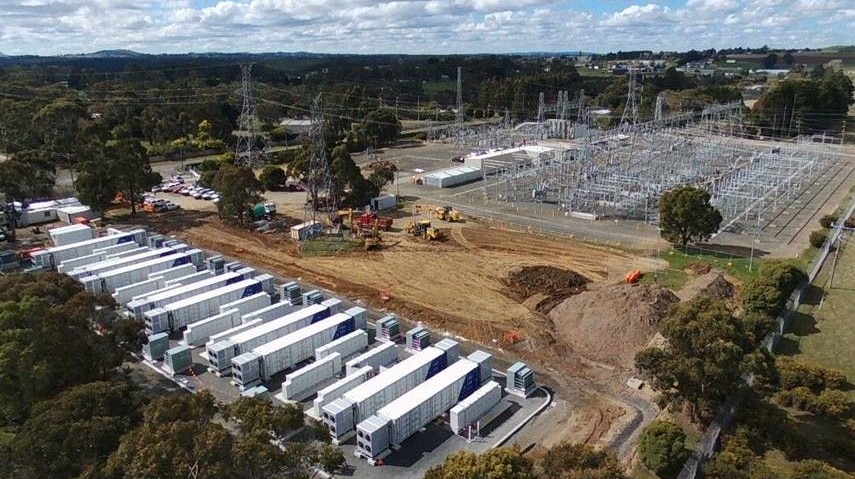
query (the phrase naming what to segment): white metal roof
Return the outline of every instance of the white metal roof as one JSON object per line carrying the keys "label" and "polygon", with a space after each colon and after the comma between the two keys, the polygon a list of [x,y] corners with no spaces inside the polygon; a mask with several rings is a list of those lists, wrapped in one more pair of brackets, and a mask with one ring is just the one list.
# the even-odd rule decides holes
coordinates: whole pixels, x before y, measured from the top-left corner
{"label": "white metal roof", "polygon": [[258,281],[253,279],[248,279],[230,285],[187,298],[165,305],[162,309],[174,311],[200,302],[208,299],[217,297],[232,291],[236,291],[252,285],[258,283]]}
{"label": "white metal roof", "polygon": [[229,338],[237,345],[269,333],[281,327],[285,324],[314,315],[324,310],[326,306],[318,305],[312,305],[263,324],[257,327],[237,334]]}
{"label": "white metal roof", "polygon": [[122,236],[130,234],[134,234],[145,231],[141,229],[137,229],[132,231],[117,233],[119,234],[113,235],[105,236],[63,246],[48,248],[47,251],[52,253],[60,251],[69,250],[81,246],[98,244],[113,239],[117,236]]}
{"label": "white metal roof", "polygon": [[183,253],[175,252],[166,256],[157,257],[141,262],[136,262],[132,264],[126,265],[116,269],[98,272],[97,275],[102,278],[119,275],[127,272],[166,262],[173,261],[190,254],[192,250]]}
{"label": "white metal roof", "polygon": [[418,386],[378,410],[377,415],[390,420],[397,420],[411,410],[417,407],[426,400],[434,396],[445,388],[450,387],[455,381],[478,368],[478,363],[465,359],[460,359]]}
{"label": "white metal roof", "polygon": [[416,354],[398,363],[350,391],[345,393],[345,397],[354,402],[361,402],[382,390],[389,387],[403,377],[415,371],[446,353],[444,351],[433,346],[427,348]]}
{"label": "white metal roof", "polygon": [[91,227],[86,225],[78,224],[73,224],[75,225],[70,225],[53,228],[49,230],[49,233],[54,234],[60,234],[68,232],[81,230],[87,229],[91,229]]}
{"label": "white metal roof", "polygon": [[426,178],[434,178],[438,179],[454,177],[460,175],[467,174],[475,172],[480,171],[480,168],[475,167],[471,166],[461,166],[452,168],[436,171],[429,173],[424,176]]}
{"label": "white metal roof", "polygon": [[185,285],[172,289],[151,295],[141,299],[139,304],[150,303],[160,301],[207,286],[208,286],[240,276],[236,273],[230,272],[215,276],[208,279]]}
{"label": "white metal roof", "polygon": [[338,313],[327,318],[293,332],[252,349],[255,354],[262,356],[275,352],[283,348],[302,340],[336,325],[352,317],[345,313]]}
{"label": "white metal roof", "polygon": [[73,206],[68,206],[55,208],[59,211],[69,214],[82,213],[80,212],[92,211],[89,207],[82,205],[77,205]]}

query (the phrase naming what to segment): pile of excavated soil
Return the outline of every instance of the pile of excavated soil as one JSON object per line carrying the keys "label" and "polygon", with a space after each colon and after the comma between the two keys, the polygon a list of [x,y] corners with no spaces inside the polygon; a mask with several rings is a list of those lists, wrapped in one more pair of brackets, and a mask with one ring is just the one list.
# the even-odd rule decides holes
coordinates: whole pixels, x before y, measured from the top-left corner
{"label": "pile of excavated soil", "polygon": [[673,305],[679,302],[679,298],[671,291],[654,285],[636,285],[619,284],[606,286],[570,297],[555,307],[548,315],[553,324],[557,338],[579,354],[592,360],[624,368],[632,368],[635,354],[646,346],[659,329],[659,325]]}
{"label": "pile of excavated soil", "polygon": [[584,291],[590,279],[572,271],[551,266],[541,265],[535,266],[522,266],[511,269],[503,280],[507,296],[527,306],[531,310],[546,313],[566,298]]}
{"label": "pile of excavated soil", "polygon": [[688,282],[677,294],[681,300],[686,301],[698,297],[706,297],[716,300],[729,301],[733,299],[736,293],[734,286],[724,277],[722,273],[715,271],[711,271]]}

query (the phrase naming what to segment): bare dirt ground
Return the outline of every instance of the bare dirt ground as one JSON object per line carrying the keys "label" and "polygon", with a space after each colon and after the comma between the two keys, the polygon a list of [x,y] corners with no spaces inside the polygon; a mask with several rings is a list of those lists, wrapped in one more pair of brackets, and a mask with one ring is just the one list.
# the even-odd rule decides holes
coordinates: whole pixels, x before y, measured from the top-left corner
{"label": "bare dirt ground", "polygon": [[[384,249],[376,252],[354,252],[330,256],[301,257],[297,244],[281,232],[267,235],[223,225],[214,214],[190,210],[175,214],[147,215],[135,218],[155,230],[174,235],[198,247],[214,250],[286,277],[297,278],[363,302],[373,308],[392,311],[405,318],[479,342],[501,356],[528,361],[543,374],[538,377],[565,399],[549,411],[549,427],[531,428],[523,439],[544,444],[566,439],[606,445],[626,440],[616,439],[631,422],[650,415],[633,402],[609,398],[612,389],[621,389],[613,370],[602,369],[579,355],[569,354],[557,336],[536,295],[524,299],[526,286],[513,283],[529,280],[524,276],[510,274],[528,266],[545,267],[557,275],[548,286],[552,292],[574,294],[578,289],[621,278],[631,269],[652,270],[658,260],[636,256],[619,250],[564,239],[496,229],[470,219],[462,223],[433,222],[445,232],[445,240],[430,243],[401,232],[409,216],[396,218],[392,232],[384,234]],[[578,287],[577,274],[592,282]]]}

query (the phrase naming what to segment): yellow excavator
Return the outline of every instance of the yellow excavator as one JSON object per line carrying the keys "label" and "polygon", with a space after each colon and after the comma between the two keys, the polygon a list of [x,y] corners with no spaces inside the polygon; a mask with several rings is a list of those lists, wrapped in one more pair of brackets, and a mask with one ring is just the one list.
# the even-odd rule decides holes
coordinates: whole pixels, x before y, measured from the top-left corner
{"label": "yellow excavator", "polygon": [[430,241],[440,239],[442,235],[439,229],[432,226],[430,220],[420,220],[416,222],[410,221],[407,225],[406,230],[409,234],[426,239]]}
{"label": "yellow excavator", "polygon": [[451,222],[456,222],[460,221],[461,217],[460,212],[454,209],[450,206],[441,206],[443,207],[438,207],[433,210],[433,215],[437,218],[444,221]]}

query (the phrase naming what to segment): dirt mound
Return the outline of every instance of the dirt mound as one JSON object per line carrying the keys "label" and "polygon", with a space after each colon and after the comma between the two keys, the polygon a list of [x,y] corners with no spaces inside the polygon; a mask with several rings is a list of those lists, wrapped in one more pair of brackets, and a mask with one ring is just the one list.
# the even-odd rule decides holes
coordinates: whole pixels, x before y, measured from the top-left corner
{"label": "dirt mound", "polygon": [[575,272],[551,266],[539,265],[517,267],[510,270],[503,283],[506,287],[506,294],[513,299],[525,305],[530,309],[546,313],[566,298],[584,291],[589,279]]}
{"label": "dirt mound", "polygon": [[596,361],[620,367],[631,368],[636,353],[645,347],[658,330],[659,323],[664,318],[671,306],[679,302],[679,298],[669,290],[652,285],[634,285],[618,284],[584,292],[567,299],[555,307],[548,315],[556,331],[556,336],[581,355]]}
{"label": "dirt mound", "polygon": [[677,294],[681,300],[686,301],[698,297],[706,297],[718,300],[728,301],[733,299],[735,292],[734,285],[725,279],[721,272],[712,271],[704,275],[694,279],[685,285]]}

